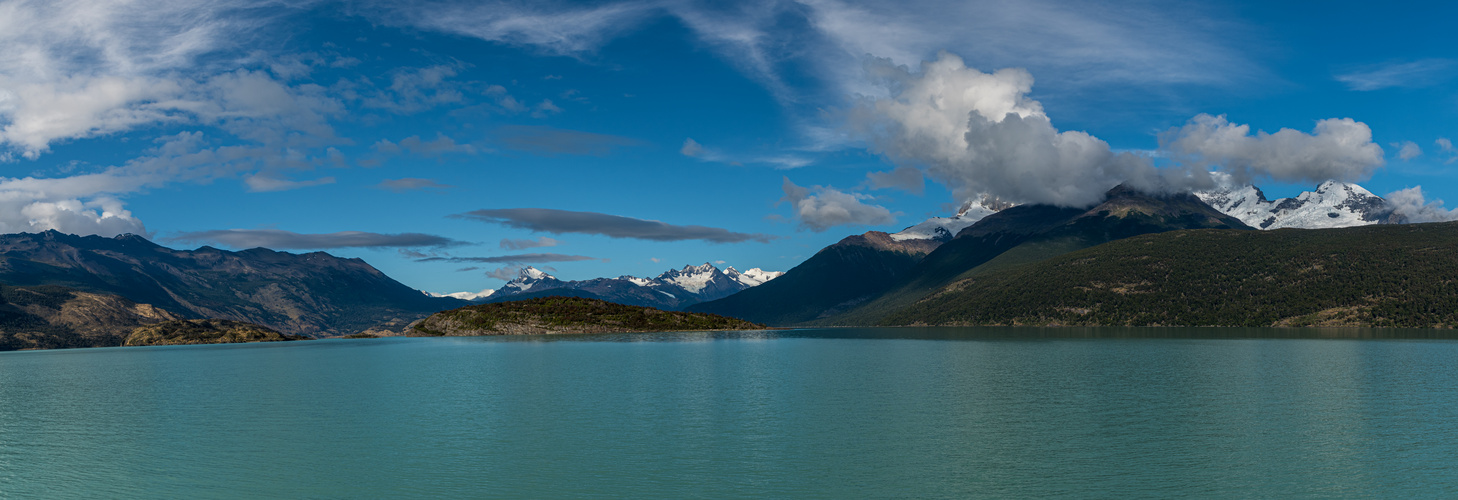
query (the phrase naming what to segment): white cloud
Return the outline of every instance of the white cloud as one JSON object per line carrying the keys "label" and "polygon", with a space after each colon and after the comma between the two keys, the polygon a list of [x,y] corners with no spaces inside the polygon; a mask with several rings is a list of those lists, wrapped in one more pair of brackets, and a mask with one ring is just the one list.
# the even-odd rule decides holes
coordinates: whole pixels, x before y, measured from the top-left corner
{"label": "white cloud", "polygon": [[966,67],[960,57],[944,52],[937,60],[923,63],[918,74],[884,60],[870,61],[866,68],[888,88],[888,98],[866,98],[851,115],[852,128],[870,141],[872,148],[903,167],[925,166],[927,175],[951,188],[959,202],[989,195],[1016,203],[1045,203],[1066,206],[1086,206],[1100,201],[1107,190],[1126,180],[1140,179],[1139,187],[1159,188],[1161,183],[1147,159],[1128,153],[1114,153],[1105,142],[1079,131],[1060,132],[1052,126],[1040,103],[1027,97],[1033,83],[1032,75],[1021,69],[1003,69],[990,74]]}
{"label": "white cloud", "polygon": [[1398,157],[1402,160],[1406,161],[1421,156],[1423,153],[1422,149],[1415,143],[1411,141],[1405,141],[1401,143],[1393,144],[1393,146],[1399,148]]}
{"label": "white cloud", "polygon": [[538,47],[553,53],[573,55],[594,50],[617,35],[633,29],[656,11],[656,5],[646,2],[612,3],[594,6],[556,5],[545,2],[522,4],[499,2],[420,3],[403,2],[377,10],[372,16],[376,21],[396,25],[404,24],[516,45]]}
{"label": "white cloud", "polygon": [[1449,155],[1449,158],[1444,163],[1451,164],[1458,160],[1458,151],[1450,140],[1446,138],[1439,138],[1435,140],[1435,142],[1441,152]]}
{"label": "white cloud", "polygon": [[1436,85],[1450,79],[1458,69],[1458,61],[1451,59],[1424,59],[1415,61],[1396,63],[1390,63],[1363,68],[1335,76],[1337,80],[1347,85],[1350,90],[1361,91],[1371,91],[1389,88],[1415,88]]}
{"label": "white cloud", "polygon": [[286,179],[267,173],[260,173],[246,177],[245,181],[251,192],[269,192],[291,190],[314,186],[332,184],[336,182],[335,177],[324,177],[310,180],[298,181]]}
{"label": "white cloud", "polygon": [[1366,124],[1347,118],[1319,120],[1311,134],[1284,128],[1274,133],[1258,132],[1252,135],[1249,126],[1230,123],[1225,117],[1202,114],[1193,118],[1183,127],[1171,130],[1161,135],[1161,147],[1192,164],[1217,166],[1244,182],[1265,178],[1283,182],[1319,183],[1328,180],[1359,181],[1367,178],[1384,163],[1382,148],[1372,141],[1372,132]]}
{"label": "white cloud", "polygon": [[800,227],[817,232],[821,232],[835,226],[846,225],[879,225],[895,223],[895,216],[883,206],[865,204],[862,200],[870,198],[864,195],[847,193],[825,186],[802,187],[794,184],[787,177],[783,179],[782,188],[785,194],[781,201],[789,202],[799,223]]}
{"label": "white cloud", "polygon": [[1395,212],[1406,217],[1409,222],[1414,223],[1451,221],[1458,220],[1458,209],[1445,209],[1443,200],[1426,201],[1420,185],[1386,194],[1385,198],[1394,206]]}

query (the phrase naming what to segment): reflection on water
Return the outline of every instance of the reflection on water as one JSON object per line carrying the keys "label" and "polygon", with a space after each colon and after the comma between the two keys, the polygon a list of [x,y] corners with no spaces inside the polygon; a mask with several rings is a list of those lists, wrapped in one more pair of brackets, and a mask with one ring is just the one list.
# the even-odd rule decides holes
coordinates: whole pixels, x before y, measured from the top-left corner
{"label": "reflection on water", "polygon": [[340,340],[259,345],[193,346],[0,353],[0,497],[719,497],[1429,497],[1458,496],[1458,425],[1458,345],[1446,331],[1325,329],[878,328],[564,336]]}

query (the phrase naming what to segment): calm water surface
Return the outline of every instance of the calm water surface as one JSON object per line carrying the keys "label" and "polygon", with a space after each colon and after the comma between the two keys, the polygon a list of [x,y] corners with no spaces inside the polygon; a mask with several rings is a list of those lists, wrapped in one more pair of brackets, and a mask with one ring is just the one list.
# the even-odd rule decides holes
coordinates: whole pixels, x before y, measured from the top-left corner
{"label": "calm water surface", "polygon": [[1458,342],[1423,332],[1339,332],[1331,339],[1332,332],[1298,331],[1295,338],[1259,338],[1271,332],[1250,330],[843,329],[736,333],[494,338],[340,340],[274,344],[97,349],[0,353],[0,497],[403,497],[1169,497],[1458,497]]}

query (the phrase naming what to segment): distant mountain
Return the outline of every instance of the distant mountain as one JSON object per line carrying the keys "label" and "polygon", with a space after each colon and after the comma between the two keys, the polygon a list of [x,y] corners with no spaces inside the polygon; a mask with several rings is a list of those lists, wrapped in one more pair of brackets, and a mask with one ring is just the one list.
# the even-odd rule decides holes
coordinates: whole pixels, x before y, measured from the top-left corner
{"label": "distant mountain", "polygon": [[157,245],[135,234],[109,238],[48,232],[0,235],[0,283],[23,287],[54,285],[89,293],[116,295],[139,304],[148,304],[185,318],[222,319],[254,323],[288,334],[321,337],[340,336],[363,332],[398,332],[411,322],[437,312],[467,303],[453,298],[433,298],[393,280],[360,259],[342,259],[323,252],[295,254],[259,248],[234,252],[204,246],[195,250],[175,250]]}
{"label": "distant mountain", "polygon": [[931,238],[912,238],[897,240],[887,233],[874,231],[844,239],[819,251],[809,259],[770,282],[721,299],[687,307],[687,311],[711,313],[746,319],[750,321],[781,325],[797,323],[814,319],[828,313],[848,309],[874,297],[901,279],[927,254],[943,243],[939,240]]}
{"label": "distant mountain", "polygon": [[1308,229],[1348,227],[1375,224],[1394,224],[1407,222],[1404,217],[1394,212],[1394,207],[1384,199],[1356,184],[1333,181],[1322,182],[1314,191],[1304,192],[1295,197],[1267,200],[1264,193],[1256,186],[1233,184],[1228,175],[1217,174],[1224,187],[1194,194],[1216,209],[1258,229],[1302,228]]}
{"label": "distant mountain", "polygon": [[1078,249],[1135,235],[1193,228],[1248,228],[1243,222],[1219,212],[1190,194],[1150,195],[1120,186],[1109,191],[1104,202],[1087,210],[1034,204],[1014,206],[986,215],[944,243],[938,238],[895,238],[884,233],[868,233],[846,239],[821,251],[774,282],[716,301],[690,307],[691,311],[711,312],[776,325],[803,324],[855,325],[876,323],[883,316],[919,300],[948,283],[977,274],[1038,261]]}
{"label": "distant mountain", "polygon": [[497,303],[473,305],[435,314],[411,326],[407,334],[411,336],[469,336],[658,332],[667,331],[736,330],[761,329],[765,326],[737,319],[709,314],[659,310],[645,307],[620,304],[591,298],[552,296]]}
{"label": "distant mountain", "polygon": [[1041,261],[957,280],[918,301],[883,316],[877,323],[891,325],[1040,325],[1225,326],[1304,326],[1458,328],[1458,223],[1405,224],[1297,231],[1196,230],[1144,235],[1116,241]]}
{"label": "distant mountain", "polygon": [[721,298],[775,279],[785,273],[766,271],[756,268],[741,272],[730,266],[722,271],[711,264],[706,263],[699,266],[690,266],[665,272],[653,278],[642,278],[626,276],[578,281],[564,281],[533,267],[528,267],[520,271],[519,276],[477,302],[488,303],[517,300],[522,298],[552,295],[566,295],[601,299],[622,304],[650,307],[667,310],[676,310],[705,301]]}

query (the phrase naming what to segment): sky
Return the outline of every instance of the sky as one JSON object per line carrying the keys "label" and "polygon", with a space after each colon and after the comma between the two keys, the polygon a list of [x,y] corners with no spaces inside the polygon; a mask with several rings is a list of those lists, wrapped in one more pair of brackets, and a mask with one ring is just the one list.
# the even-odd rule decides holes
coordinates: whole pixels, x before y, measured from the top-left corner
{"label": "sky", "polygon": [[1418,220],[1458,219],[1444,199],[1458,201],[1458,65],[1458,7],[1450,3],[1234,2],[742,1],[494,2],[484,1],[0,1],[0,232],[135,233],[172,248],[267,248],[361,258],[407,285],[434,293],[494,289],[529,264],[565,279],[652,275],[693,263],[784,271],[845,236],[871,230],[892,232],[981,200],[1085,206],[1120,182],[1158,193],[1210,189],[1213,171],[1262,187],[1271,197],[1290,196],[1328,179],[1359,183]]}

